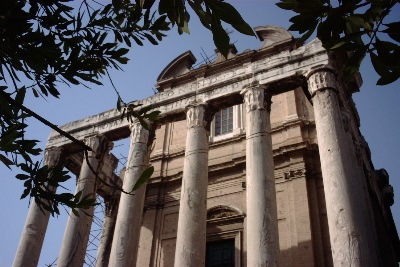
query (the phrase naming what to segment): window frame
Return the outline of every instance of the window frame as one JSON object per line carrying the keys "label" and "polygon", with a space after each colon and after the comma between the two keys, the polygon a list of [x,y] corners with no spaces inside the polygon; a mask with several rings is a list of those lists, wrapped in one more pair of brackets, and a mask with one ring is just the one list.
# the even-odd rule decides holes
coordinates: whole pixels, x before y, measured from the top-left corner
{"label": "window frame", "polygon": [[234,250],[235,248],[234,255],[234,259],[235,267],[237,267],[241,266],[242,242],[241,244],[242,236],[242,230],[237,229],[239,230],[235,230],[217,233],[207,234],[207,236],[206,243],[211,242],[219,241],[229,239],[234,239]]}
{"label": "window frame", "polygon": [[242,117],[243,104],[242,104],[232,106],[233,108],[233,128],[231,132],[218,135],[215,134],[215,125],[216,127],[215,120],[215,115],[211,123],[210,130],[210,142],[215,142],[234,137],[235,136],[243,133],[244,131],[243,126]]}
{"label": "window frame", "polygon": [[232,253],[230,257],[230,261],[233,263],[234,267],[236,266],[236,256],[237,252],[235,244],[235,238],[224,238],[220,239],[212,240],[207,240],[206,245],[206,265],[204,266],[208,266],[207,263],[208,256],[207,252],[209,251],[209,245],[210,247],[212,243],[220,243],[228,241],[229,243],[229,248],[232,249],[231,253]]}

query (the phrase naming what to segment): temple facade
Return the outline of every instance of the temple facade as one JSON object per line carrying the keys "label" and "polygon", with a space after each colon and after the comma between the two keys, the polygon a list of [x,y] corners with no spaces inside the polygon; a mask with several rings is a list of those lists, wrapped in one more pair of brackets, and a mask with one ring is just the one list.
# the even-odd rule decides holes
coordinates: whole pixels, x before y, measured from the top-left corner
{"label": "temple facade", "polygon": [[[62,164],[77,176],[77,191],[83,190],[83,194],[100,195],[104,200],[106,208],[101,239],[98,247],[96,266],[176,266],[236,266],[260,267],[265,266],[397,266],[400,259],[400,244],[390,208],[393,203],[393,192],[386,170],[374,170],[367,144],[359,130],[360,122],[352,97],[362,84],[360,75],[345,79],[343,72],[346,55],[326,51],[317,39],[299,48],[290,33],[280,27],[265,26],[254,28],[262,43],[259,49],[239,53],[232,47],[226,60],[221,55],[212,63],[193,68],[196,59],[190,51],[183,53],[166,66],[157,79],[158,93],[135,103],[141,108],[151,106],[161,112],[159,121],[149,123],[147,129],[138,121],[121,120],[119,111],[111,110],[64,125],[62,129],[90,146],[94,150],[84,154],[80,146],[54,131],[50,136],[47,145],[45,161],[48,165]],[[83,266],[92,219],[93,208],[70,215],[57,266]],[[49,216],[42,213],[33,201],[13,266],[37,266]],[[115,174],[117,159],[112,153],[112,142],[130,137],[127,166],[121,174]],[[154,173],[148,182],[131,194],[121,193],[118,187],[129,193],[142,173],[150,166],[154,166]]]}

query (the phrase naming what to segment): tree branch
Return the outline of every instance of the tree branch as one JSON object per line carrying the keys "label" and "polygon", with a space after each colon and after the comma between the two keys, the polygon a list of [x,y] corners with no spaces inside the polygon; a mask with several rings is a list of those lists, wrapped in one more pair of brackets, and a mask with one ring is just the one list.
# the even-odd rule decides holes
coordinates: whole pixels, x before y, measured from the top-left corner
{"label": "tree branch", "polygon": [[77,139],[68,133],[62,130],[57,126],[53,124],[36,113],[18,102],[11,97],[5,92],[2,90],[0,90],[0,95],[10,104],[18,107],[25,112],[38,120],[49,127],[56,131],[63,136],[69,139],[80,146],[86,150],[92,151],[92,149],[83,142]]}

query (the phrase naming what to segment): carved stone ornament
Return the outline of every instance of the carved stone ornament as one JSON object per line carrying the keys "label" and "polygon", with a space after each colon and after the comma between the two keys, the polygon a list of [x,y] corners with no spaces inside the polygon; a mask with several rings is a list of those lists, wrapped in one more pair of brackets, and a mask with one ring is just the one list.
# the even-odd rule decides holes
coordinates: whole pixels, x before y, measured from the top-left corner
{"label": "carved stone ornament", "polygon": [[235,208],[228,206],[223,205],[219,205],[209,209],[207,212],[207,220],[209,220],[221,218],[227,218],[237,216],[243,216],[244,218],[244,214],[242,212]]}
{"label": "carved stone ornament", "polygon": [[130,124],[131,136],[131,143],[148,143],[149,131],[142,126],[139,120],[135,120]]}
{"label": "carved stone ornament", "polygon": [[308,78],[308,89],[310,93],[312,96],[319,90],[326,89],[328,88],[335,89],[337,88],[336,77],[334,73],[331,70],[327,69],[322,69],[324,70],[319,70],[311,73]]}
{"label": "carved stone ornament", "polygon": [[188,128],[195,127],[206,127],[207,123],[206,112],[206,104],[204,103],[195,103],[186,107],[186,112],[187,126]]}
{"label": "carved stone ornament", "polygon": [[246,111],[249,112],[255,110],[262,109],[266,109],[270,112],[271,104],[271,97],[265,90],[265,89],[259,86],[258,82],[254,83],[253,81],[253,83],[247,86],[242,90],[241,94],[243,95],[246,108]]}
{"label": "carved stone ornament", "polygon": [[50,147],[45,149],[44,162],[44,164],[50,166],[54,166],[58,164],[60,160],[64,149],[61,147]]}
{"label": "carved stone ornament", "polygon": [[93,157],[100,158],[105,154],[109,152],[113,147],[113,143],[107,139],[104,135],[95,135],[84,138],[84,141],[87,146],[91,147],[93,151],[89,151],[88,153],[89,157]]}

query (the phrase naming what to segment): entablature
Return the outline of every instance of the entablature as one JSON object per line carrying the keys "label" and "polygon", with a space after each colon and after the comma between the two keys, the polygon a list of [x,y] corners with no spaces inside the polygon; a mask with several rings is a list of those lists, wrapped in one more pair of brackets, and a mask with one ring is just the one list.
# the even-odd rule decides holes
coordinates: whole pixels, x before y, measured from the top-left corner
{"label": "entablature", "polygon": [[[213,108],[220,107],[221,103],[238,104],[243,101],[239,94],[243,87],[255,81],[261,85],[268,87],[272,94],[278,94],[304,85],[304,74],[314,68],[329,64],[329,55],[318,40],[316,40],[304,46],[292,51],[284,51],[274,55],[265,56],[263,50],[256,52],[257,59],[229,70],[214,74],[210,76],[189,81],[170,90],[153,95],[134,103],[143,105],[140,107],[152,106],[157,110],[161,111],[161,122],[170,120],[183,119],[185,107],[193,101],[201,101],[206,102]],[[96,133],[105,135],[111,140],[118,140],[129,136],[128,120],[121,120],[121,114],[116,108],[99,114],[66,124],[60,128],[69,133],[79,140],[83,140],[85,136]],[[64,146],[70,152],[75,152],[81,149],[70,140],[53,131],[48,140],[48,146]],[[240,55],[231,60],[240,60]],[[226,61],[217,64],[226,64]],[[184,75],[191,75],[190,72]]]}

